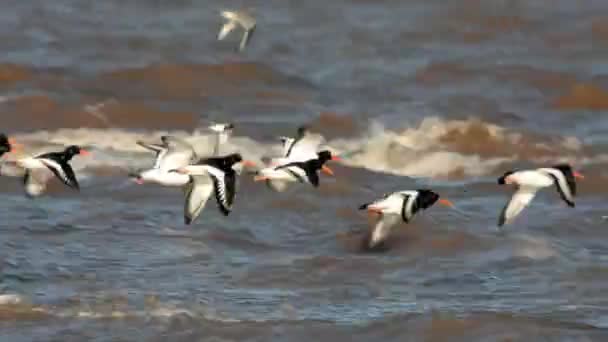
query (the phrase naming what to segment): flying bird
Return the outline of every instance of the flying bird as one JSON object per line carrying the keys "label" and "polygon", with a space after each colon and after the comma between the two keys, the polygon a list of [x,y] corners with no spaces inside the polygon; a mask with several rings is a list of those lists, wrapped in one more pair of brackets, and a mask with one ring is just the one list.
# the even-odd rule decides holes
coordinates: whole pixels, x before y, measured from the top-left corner
{"label": "flying bird", "polygon": [[448,199],[440,199],[440,195],[428,189],[419,189],[417,190],[400,191],[385,195],[382,199],[377,200],[373,202],[364,204],[359,207],[359,210],[366,210],[380,215],[380,218],[373,229],[368,244],[368,248],[374,248],[387,239],[393,227],[401,221],[408,223],[412,220],[416,213],[432,206],[437,202],[443,205],[451,207],[454,205]]}
{"label": "flying bird", "polygon": [[239,47],[239,51],[243,51],[251,38],[252,37],[256,27],[256,19],[251,15],[243,11],[230,11],[226,10],[221,12],[221,16],[227,20],[223,25],[218,35],[218,40],[222,40],[231,32],[235,29],[240,26],[244,31]]}
{"label": "flying bird", "polygon": [[74,156],[79,155],[88,156],[89,152],[75,145],[67,147],[63,152],[46,153],[35,157],[28,157],[17,160],[16,164],[20,167],[26,170],[23,180],[25,187],[26,194],[30,197],[35,197],[39,196],[45,191],[48,181],[54,176],[56,177],[69,187],[79,190],[79,184],[72,168],[69,163]]}
{"label": "flying bird", "polygon": [[507,171],[498,180],[498,184],[503,185],[515,184],[518,188],[513,194],[510,200],[501,212],[498,222],[498,227],[511,223],[532,200],[538,190],[555,185],[558,192],[563,201],[570,207],[575,207],[574,198],[576,194],[576,178],[581,179],[585,177],[577,172],[572,170],[571,166],[567,164],[561,164],[550,167],[531,170]]}
{"label": "flying bird", "polygon": [[187,225],[191,224],[200,214],[212,192],[214,193],[220,212],[226,216],[230,215],[236,194],[236,172],[233,168],[236,163],[250,164],[252,162],[244,160],[240,154],[236,153],[221,157],[212,157],[200,160],[197,164],[185,166],[171,171],[171,172],[188,176],[191,180],[185,188],[184,220]]}
{"label": "flying bird", "polygon": [[332,175],[334,174],[330,168],[324,165],[327,161],[332,160],[336,161],[341,159],[337,156],[333,156],[330,151],[325,150],[318,152],[316,158],[305,161],[300,161],[288,162],[282,165],[269,167],[259,170],[257,175],[254,177],[254,181],[266,181],[270,187],[278,191],[284,190],[287,182],[293,182],[308,183],[315,187],[319,187],[319,176],[317,171],[322,170],[326,173]]}

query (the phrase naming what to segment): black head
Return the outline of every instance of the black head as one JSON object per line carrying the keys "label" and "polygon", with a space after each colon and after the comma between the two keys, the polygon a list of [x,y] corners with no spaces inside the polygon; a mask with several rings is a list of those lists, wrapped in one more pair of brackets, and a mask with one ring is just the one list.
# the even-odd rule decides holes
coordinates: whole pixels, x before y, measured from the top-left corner
{"label": "black head", "polygon": [[5,134],[0,134],[0,155],[11,151],[12,149],[11,143],[10,142],[8,138]]}
{"label": "black head", "polygon": [[330,151],[326,150],[325,150],[317,153],[318,157],[318,159],[321,163],[325,163],[325,162],[333,159],[332,153]]}
{"label": "black head", "polygon": [[440,195],[430,190],[426,189],[417,189],[418,195],[416,199],[416,207],[419,209],[426,209],[430,207],[436,203],[439,199]]}
{"label": "black head", "polygon": [[242,161],[243,161],[242,155],[238,153],[235,153],[228,155],[223,158],[223,162],[225,166],[229,168],[233,166],[233,165]]}
{"label": "black head", "polygon": [[69,146],[64,150],[63,155],[66,160],[69,160],[76,155],[87,155],[90,153],[89,152],[79,146],[75,145],[70,145],[72,146]]}
{"label": "black head", "polygon": [[505,178],[514,173],[514,171],[507,171],[499,178],[498,179],[498,184],[503,185],[505,184]]}
{"label": "black head", "polygon": [[302,137],[307,134],[308,130],[308,127],[306,126],[302,126],[298,128],[297,133],[297,137]]}
{"label": "black head", "polygon": [[227,130],[231,130],[235,128],[234,124],[232,123],[228,123],[227,125],[226,123],[225,129]]}

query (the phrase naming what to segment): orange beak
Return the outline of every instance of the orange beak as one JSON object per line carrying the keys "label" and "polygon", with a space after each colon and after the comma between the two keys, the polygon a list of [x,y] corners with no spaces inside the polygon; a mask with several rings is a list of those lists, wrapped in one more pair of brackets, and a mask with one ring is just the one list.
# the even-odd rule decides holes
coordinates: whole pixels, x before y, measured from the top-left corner
{"label": "orange beak", "polygon": [[328,167],[324,165],[323,167],[322,165],[321,171],[328,175],[333,176],[334,174],[333,170]]}
{"label": "orange beak", "polygon": [[382,214],[382,210],[379,209],[374,207],[368,206],[367,209],[368,213]]}
{"label": "orange beak", "polygon": [[337,156],[332,156],[331,160],[334,161],[342,161],[342,158],[341,158]]}
{"label": "orange beak", "polygon": [[79,154],[85,156],[87,156],[91,154],[89,151],[82,149],[81,148]]}
{"label": "orange beak", "polygon": [[268,177],[259,175],[255,175],[257,176],[254,176],[254,181],[256,182],[268,180]]}
{"label": "orange beak", "polygon": [[581,173],[574,171],[573,174],[574,177],[579,179],[583,179],[585,178],[584,175],[581,174]]}
{"label": "orange beak", "polygon": [[242,164],[246,167],[255,167],[257,166],[255,162],[247,160],[244,160],[243,162],[242,160]]}
{"label": "orange beak", "polygon": [[450,201],[446,199],[439,199],[438,203],[439,203],[445,206],[450,207],[454,207],[454,204]]}
{"label": "orange beak", "polygon": [[23,145],[16,142],[13,138],[9,138],[8,141],[11,146],[11,153],[14,150],[19,150],[23,148]]}

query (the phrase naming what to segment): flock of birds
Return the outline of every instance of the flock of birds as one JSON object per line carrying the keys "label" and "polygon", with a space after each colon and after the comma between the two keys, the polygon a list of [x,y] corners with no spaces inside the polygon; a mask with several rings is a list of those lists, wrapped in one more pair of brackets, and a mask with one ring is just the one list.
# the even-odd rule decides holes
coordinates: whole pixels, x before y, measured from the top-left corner
{"label": "flock of birds", "polygon": [[[188,142],[173,136],[163,136],[159,143],[136,142],[140,146],[156,153],[155,163],[151,168],[131,173],[130,177],[138,184],[152,183],[169,187],[181,187],[184,191],[184,223],[190,226],[200,214],[213,193],[220,212],[227,217],[232,210],[237,190],[237,177],[246,166],[255,170],[254,182],[265,182],[268,187],[278,192],[285,190],[290,183],[303,183],[318,188],[320,181],[319,172],[333,176],[333,170],[324,164],[328,162],[342,159],[327,150],[318,151],[320,144],[314,139],[309,139],[308,130],[304,127],[299,128],[295,137],[281,137],[283,154],[268,161],[261,169],[253,162],[243,159],[240,153],[221,155],[220,148],[228,139],[233,129],[234,124],[215,124],[209,127],[216,135],[212,156],[200,158]],[[530,170],[508,171],[497,180],[500,185],[515,185],[517,189],[502,211],[498,221],[499,226],[509,223],[531,202],[537,191],[543,188],[555,186],[560,196],[570,207],[574,207],[574,197],[576,193],[576,179],[584,177],[566,164]],[[374,248],[386,241],[393,227],[401,221],[408,224],[420,210],[428,209],[436,203],[453,208],[453,203],[430,189],[417,189],[390,193],[372,202],[361,205],[359,209],[380,216],[366,243],[368,248]],[[48,182],[55,177],[69,187],[79,190],[79,183],[70,163],[73,157],[88,155],[87,151],[78,146],[69,146],[62,151],[33,156],[24,156],[11,161],[4,161],[23,170],[22,176],[26,194],[30,197],[37,197],[44,193]],[[0,156],[19,150],[22,146],[0,133]]]}
{"label": "flock of birds", "polygon": [[[284,151],[281,156],[271,159],[264,168],[258,169],[255,163],[243,159],[239,152],[221,156],[220,147],[225,144],[234,127],[234,124],[214,124],[209,127],[217,136],[212,156],[200,158],[190,144],[174,136],[162,136],[160,143],[136,142],[140,146],[156,153],[156,160],[151,168],[129,174],[137,184],[153,183],[169,187],[181,187],[185,193],[184,216],[185,224],[192,224],[200,214],[213,193],[220,212],[227,216],[232,210],[236,194],[236,179],[244,167],[257,168],[253,181],[264,182],[274,191],[284,191],[290,183],[305,183],[317,188],[320,182],[319,171],[332,176],[334,172],[325,164],[329,161],[341,159],[327,150],[318,151],[319,144],[308,139],[308,130],[304,127],[299,128],[295,137],[280,137]],[[530,170],[508,171],[497,180],[500,185],[515,185],[517,189],[500,214],[498,222],[499,226],[511,223],[531,201],[539,189],[556,186],[558,193],[568,206],[575,207],[576,179],[584,177],[565,163],[554,166]],[[408,224],[418,211],[428,209],[436,203],[452,207],[453,203],[431,190],[419,189],[394,192],[372,202],[361,205],[359,209],[378,214],[379,218],[370,235],[367,247],[373,248],[384,242],[390,234],[392,228],[401,221]],[[79,189],[79,183],[70,163],[73,157],[87,155],[87,151],[77,146],[69,146],[63,151],[19,158],[10,163],[21,169],[26,194],[33,198],[44,193],[48,183],[54,176],[70,188]],[[218,34],[218,40],[224,40],[229,33],[240,27],[244,32],[239,47],[240,52],[245,48],[255,31],[256,21],[251,14],[240,11],[222,11],[221,15],[227,20]],[[18,150],[21,146],[1,133],[0,138],[0,156]]]}

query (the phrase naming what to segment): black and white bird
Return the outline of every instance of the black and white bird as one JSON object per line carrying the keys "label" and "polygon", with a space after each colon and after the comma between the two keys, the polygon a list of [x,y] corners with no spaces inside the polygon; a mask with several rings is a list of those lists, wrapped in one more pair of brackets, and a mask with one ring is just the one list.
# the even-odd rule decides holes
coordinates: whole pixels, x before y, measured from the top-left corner
{"label": "black and white bird", "polygon": [[23,180],[25,187],[26,194],[31,197],[40,196],[45,190],[50,179],[56,177],[69,187],[79,190],[79,184],[72,168],[69,163],[74,156],[79,155],[87,155],[90,153],[76,145],[71,145],[61,152],[48,153],[33,157],[22,158],[15,162],[18,166],[26,170]]}
{"label": "black and white bird", "polygon": [[230,214],[236,193],[236,180],[237,176],[236,171],[232,168],[238,163],[248,164],[252,162],[244,160],[240,154],[236,153],[221,157],[212,157],[200,160],[197,164],[185,166],[172,171],[172,172],[188,176],[191,180],[185,188],[185,199],[184,214],[185,224],[191,224],[200,214],[212,192],[214,192],[219,209],[226,216]]}
{"label": "black and white bird", "polygon": [[213,123],[212,125],[208,126],[209,130],[215,133],[216,137],[212,156],[220,156],[220,149],[222,145],[226,144],[234,128],[235,127],[233,123]]}
{"label": "black and white bird", "polygon": [[417,212],[428,208],[432,206],[437,202],[443,205],[451,207],[454,205],[448,199],[440,199],[440,195],[428,189],[420,189],[416,190],[400,191],[385,195],[382,199],[377,200],[373,202],[364,204],[359,207],[360,210],[366,210],[370,212],[379,214],[380,218],[373,229],[369,240],[367,244],[369,248],[374,248],[387,239],[393,226],[397,224],[401,221],[407,223],[411,221]]}
{"label": "black and white bird", "polygon": [[250,14],[244,11],[233,11],[225,10],[221,12],[221,16],[227,20],[223,25],[218,35],[218,40],[222,40],[231,32],[235,29],[240,26],[244,31],[239,47],[239,51],[243,51],[248,43],[252,37],[256,27],[256,19]]}
{"label": "black and white bird", "polygon": [[17,145],[12,139],[7,137],[5,134],[0,133],[0,157],[4,155],[5,153],[9,153],[13,151]]}
{"label": "black and white bird", "polygon": [[316,158],[305,161],[299,161],[289,162],[282,165],[269,167],[259,170],[257,175],[254,177],[254,181],[266,181],[269,186],[278,191],[282,191],[288,182],[293,182],[308,183],[315,187],[319,187],[319,176],[317,172],[322,169],[326,174],[334,175],[333,171],[328,167],[323,164],[330,160],[336,161],[341,159],[337,156],[333,156],[330,151],[325,150],[318,152]]}
{"label": "black and white bird", "polygon": [[183,167],[197,160],[197,156],[194,150],[190,144],[178,138],[171,136],[161,136],[161,144],[152,144],[138,141],[137,144],[156,153],[156,159],[152,168],[138,172],[132,176],[138,184],[150,183],[154,183],[165,186],[179,187],[187,185],[190,181],[190,177],[178,173],[168,172]]}
{"label": "black and white bird", "polygon": [[560,196],[569,207],[575,207],[574,198],[576,194],[576,178],[584,179],[584,176],[577,172],[572,170],[571,166],[567,164],[560,164],[550,167],[531,170],[508,171],[498,179],[498,184],[502,185],[515,184],[518,188],[513,194],[510,200],[501,212],[498,222],[499,227],[512,222],[515,218],[532,200],[538,190],[548,187],[555,186]]}

